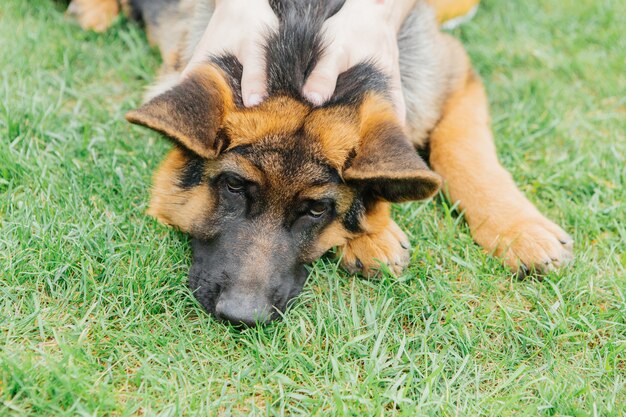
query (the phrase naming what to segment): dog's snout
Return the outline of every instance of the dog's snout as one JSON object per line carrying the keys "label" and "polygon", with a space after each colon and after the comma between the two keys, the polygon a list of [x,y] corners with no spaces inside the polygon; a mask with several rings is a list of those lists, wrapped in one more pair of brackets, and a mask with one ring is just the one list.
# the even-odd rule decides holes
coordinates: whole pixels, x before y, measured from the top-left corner
{"label": "dog's snout", "polygon": [[254,326],[258,324],[265,324],[271,321],[273,308],[270,303],[263,300],[258,300],[250,298],[226,296],[221,295],[215,307],[215,315],[218,319],[229,322],[234,325],[238,325]]}
{"label": "dog's snout", "polygon": [[[222,320],[237,326],[245,325],[252,326],[259,324],[266,324],[281,317],[281,313],[285,312],[291,300],[299,294],[306,280],[308,273],[304,265],[282,253],[278,256],[244,254],[240,256],[235,249],[241,247],[239,238],[235,239],[235,234],[225,235],[216,240],[206,241],[193,238],[192,243],[194,259],[189,276],[189,284],[194,295],[207,312]],[[231,243],[227,237],[234,239]]]}

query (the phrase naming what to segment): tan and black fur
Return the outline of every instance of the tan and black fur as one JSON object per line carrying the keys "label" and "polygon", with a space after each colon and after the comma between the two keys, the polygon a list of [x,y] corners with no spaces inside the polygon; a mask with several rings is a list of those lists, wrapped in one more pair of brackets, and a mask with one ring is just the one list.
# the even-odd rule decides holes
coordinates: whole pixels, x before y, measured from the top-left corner
{"label": "tan and black fur", "polygon": [[[333,247],[338,247],[347,270],[370,274],[384,262],[397,274],[408,264],[408,239],[390,217],[389,203],[428,198],[438,191],[443,178],[445,194],[463,210],[475,240],[490,252],[502,257],[510,268],[521,273],[550,271],[571,259],[572,239],[559,227],[544,217],[521,193],[497,159],[489,125],[487,102],[481,82],[459,42],[438,30],[433,11],[426,2],[419,2],[404,24],[399,35],[402,81],[407,107],[407,126],[400,125],[389,100],[386,79],[373,63],[364,62],[340,75],[334,96],[322,107],[314,107],[300,94],[306,77],[323,51],[320,30],[323,21],[342,7],[343,1],[275,0],[270,2],[281,23],[278,32],[268,34],[266,52],[269,98],[254,108],[244,109],[240,95],[241,64],[231,55],[213,56],[182,79],[180,75],[212,14],[212,2],[197,0],[162,0],[158,10],[146,0],[133,0],[127,5],[136,16],[144,16],[150,35],[159,45],[165,59],[160,81],[150,93],[150,101],[126,116],[128,120],[163,133],[177,144],[156,173],[149,214],[194,236],[194,260],[189,281],[199,300],[209,311],[236,323],[270,320],[301,289],[306,277],[303,266]],[[415,149],[429,151],[429,167]]]}

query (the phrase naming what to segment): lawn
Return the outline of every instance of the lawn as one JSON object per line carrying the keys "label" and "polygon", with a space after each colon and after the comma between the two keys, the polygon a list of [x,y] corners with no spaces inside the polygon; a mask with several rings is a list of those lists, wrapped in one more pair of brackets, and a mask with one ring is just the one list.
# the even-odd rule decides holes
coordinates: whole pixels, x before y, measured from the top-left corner
{"label": "lawn", "polygon": [[1,0],[0,5],[0,410],[1,416],[262,415],[610,416],[626,416],[626,11],[621,0],[484,1],[475,19],[453,32],[464,41],[488,89],[500,157],[530,199],[576,238],[574,265],[539,280],[520,281],[473,243],[463,217],[442,200],[396,206],[394,216],[409,235],[414,247],[411,269],[400,277],[384,276],[377,280],[349,277],[331,256],[316,263],[303,293],[282,321],[263,328],[240,331],[213,320],[200,308],[185,284],[191,253],[187,238],[145,216],[151,173],[170,146],[155,134],[124,122],[123,113],[140,103],[143,90],[159,68],[158,54],[148,46],[143,32],[132,23],[120,21],[105,35],[84,32],[63,16],[61,5],[48,0]]}

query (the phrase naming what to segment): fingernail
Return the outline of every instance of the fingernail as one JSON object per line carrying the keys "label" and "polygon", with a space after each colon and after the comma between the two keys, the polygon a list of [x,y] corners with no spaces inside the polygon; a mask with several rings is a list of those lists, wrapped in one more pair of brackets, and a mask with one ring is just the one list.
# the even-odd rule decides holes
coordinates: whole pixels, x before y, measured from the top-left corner
{"label": "fingernail", "polygon": [[254,93],[248,96],[248,101],[247,105],[248,107],[255,106],[261,103],[262,99],[262,96],[258,94]]}
{"label": "fingernail", "polygon": [[317,106],[319,106],[323,104],[323,100],[322,95],[316,92],[310,92],[305,94],[308,100],[312,103]]}

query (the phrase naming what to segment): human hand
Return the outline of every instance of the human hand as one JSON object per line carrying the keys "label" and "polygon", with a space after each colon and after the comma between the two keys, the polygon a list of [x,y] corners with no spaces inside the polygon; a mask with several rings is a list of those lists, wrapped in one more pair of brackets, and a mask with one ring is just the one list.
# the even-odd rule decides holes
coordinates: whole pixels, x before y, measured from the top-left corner
{"label": "human hand", "polygon": [[215,10],[205,31],[189,63],[182,73],[184,77],[193,67],[205,60],[208,55],[213,54],[218,55],[225,52],[234,54],[243,66],[243,73],[241,82],[243,103],[248,107],[259,104],[266,96],[266,79],[263,43],[265,35],[278,27],[278,20],[267,0],[216,0]]}
{"label": "human hand", "polygon": [[334,91],[338,75],[360,62],[373,60],[382,71],[390,77],[390,91],[398,117],[404,124],[406,109],[402,90],[399,63],[399,53],[397,43],[397,33],[406,16],[414,4],[415,0],[347,0],[341,10],[325,22],[323,28],[326,45],[325,53],[311,73],[304,86],[303,93],[314,104],[320,105],[331,97]]}
{"label": "human hand", "polygon": [[[416,0],[347,0],[341,10],[325,22],[323,28],[327,45],[326,52],[309,76],[303,89],[303,94],[314,104],[321,105],[333,95],[338,75],[361,62],[374,59],[380,69],[390,77],[392,98],[399,118],[403,123],[405,119],[405,105],[401,87],[396,34],[409,11],[413,6]],[[233,53],[243,65],[242,95],[245,106],[249,107],[260,103],[267,95],[263,42],[265,34],[278,28],[278,20],[267,0],[217,0],[215,10],[204,34],[183,74],[205,59],[208,54]]]}

